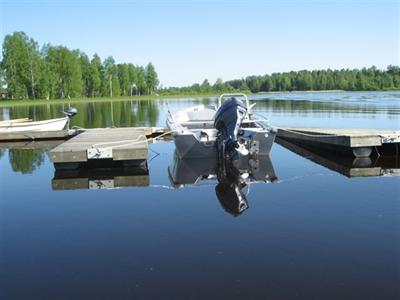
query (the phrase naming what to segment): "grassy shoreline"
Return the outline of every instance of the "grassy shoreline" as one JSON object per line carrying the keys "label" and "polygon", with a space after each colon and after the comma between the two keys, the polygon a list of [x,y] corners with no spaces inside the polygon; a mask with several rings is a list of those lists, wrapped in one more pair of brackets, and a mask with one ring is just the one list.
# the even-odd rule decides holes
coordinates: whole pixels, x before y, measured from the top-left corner
{"label": "grassy shoreline", "polygon": [[[31,105],[61,104],[78,103],[89,103],[94,102],[113,101],[117,102],[122,101],[155,100],[168,99],[199,98],[204,97],[217,97],[221,94],[211,93],[209,94],[189,94],[167,95],[147,95],[141,96],[121,97],[111,98],[107,97],[85,98],[57,99],[45,100],[47,99],[35,99],[7,100],[0,100],[0,107],[9,107]],[[253,94],[248,91],[243,91],[248,95],[262,95],[282,93],[308,93],[351,92],[379,92],[396,91],[400,91],[400,90],[387,90],[365,91],[354,91],[332,90],[312,90],[310,91],[280,91],[262,92]],[[241,91],[236,93],[242,93]]]}

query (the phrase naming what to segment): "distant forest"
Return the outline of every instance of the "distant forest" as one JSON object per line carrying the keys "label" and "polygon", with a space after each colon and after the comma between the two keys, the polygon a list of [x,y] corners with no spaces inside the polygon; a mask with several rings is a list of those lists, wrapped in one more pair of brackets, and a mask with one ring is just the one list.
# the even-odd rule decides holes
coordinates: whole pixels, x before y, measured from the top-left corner
{"label": "distant forest", "polygon": [[2,58],[0,72],[0,85],[3,97],[14,99],[47,99],[81,97],[111,97],[153,94],[159,84],[158,76],[154,66],[150,63],[145,67],[126,63],[116,64],[113,57],[107,57],[103,62],[96,53],[91,59],[81,50],[70,50],[65,47],[46,44],[40,49],[38,43],[23,32],[15,32],[11,35],[7,35],[4,39],[2,51]]}
{"label": "distant forest", "polygon": [[226,81],[218,79],[212,85],[206,78],[203,82],[184,87],[160,87],[158,75],[153,65],[149,62],[145,67],[128,63],[116,64],[114,58],[110,56],[103,60],[95,53],[91,59],[83,52],[79,50],[71,50],[65,47],[46,44],[40,48],[37,42],[22,32],[15,32],[4,38],[2,49],[2,59],[0,63],[0,80],[1,98],[16,99],[48,99],[90,97],[112,97],[161,94],[166,95],[193,94],[211,94],[235,91],[253,92],[288,91],[333,90],[359,91],[378,90],[400,90],[400,67],[391,65],[385,70],[381,70],[374,67],[360,69],[322,70],[306,70],[267,74],[259,76],[249,76],[244,78]]}
{"label": "distant forest", "polygon": [[201,84],[195,84],[185,87],[171,87],[158,90],[163,94],[189,94],[234,91],[249,91],[253,93],[279,91],[310,91],[333,90],[358,91],[395,90],[400,90],[400,67],[389,65],[386,70],[381,70],[374,67],[360,69],[322,70],[315,70],[311,71],[305,70],[280,73],[275,73],[258,76],[249,76],[245,78],[232,80],[223,82],[222,79],[217,79],[215,83],[211,86],[206,78]]}

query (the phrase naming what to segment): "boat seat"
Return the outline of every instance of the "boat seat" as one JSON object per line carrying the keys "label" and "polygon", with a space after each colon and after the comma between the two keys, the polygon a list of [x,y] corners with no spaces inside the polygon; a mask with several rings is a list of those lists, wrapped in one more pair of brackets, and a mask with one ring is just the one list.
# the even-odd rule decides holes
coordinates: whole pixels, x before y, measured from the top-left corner
{"label": "boat seat", "polygon": [[204,110],[189,112],[188,113],[188,119],[191,121],[196,121],[196,122],[200,121],[204,121],[208,122],[213,121],[214,116],[215,114],[215,110],[210,110],[206,109]]}
{"label": "boat seat", "polygon": [[207,120],[209,121],[204,121],[186,122],[182,122],[181,125],[189,129],[203,128],[207,128],[210,129],[214,128],[214,121],[211,121]]}

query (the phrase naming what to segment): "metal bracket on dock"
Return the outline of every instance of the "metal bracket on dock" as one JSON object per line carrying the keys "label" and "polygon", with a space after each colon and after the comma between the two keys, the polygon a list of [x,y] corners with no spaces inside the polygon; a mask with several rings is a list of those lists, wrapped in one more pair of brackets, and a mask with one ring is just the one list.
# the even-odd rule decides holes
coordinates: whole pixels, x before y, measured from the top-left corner
{"label": "metal bracket on dock", "polygon": [[387,143],[400,143],[400,134],[388,134],[384,135],[380,135],[382,144]]}
{"label": "metal bracket on dock", "polygon": [[112,179],[101,180],[97,179],[98,180],[89,180],[89,184],[88,188],[92,190],[93,189],[113,189],[114,187],[114,180]]}
{"label": "metal bracket on dock", "polygon": [[87,158],[88,160],[93,159],[108,159],[113,158],[112,148],[91,148],[87,149]]}

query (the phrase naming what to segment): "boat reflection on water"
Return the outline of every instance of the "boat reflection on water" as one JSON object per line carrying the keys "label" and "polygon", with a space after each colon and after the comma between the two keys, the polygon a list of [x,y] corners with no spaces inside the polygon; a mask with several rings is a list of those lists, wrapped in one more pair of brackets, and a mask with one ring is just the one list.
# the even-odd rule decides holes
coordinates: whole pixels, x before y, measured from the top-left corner
{"label": "boat reflection on water", "polygon": [[221,163],[215,158],[198,158],[194,159],[184,158],[180,158],[175,152],[172,165],[168,169],[169,176],[172,186],[179,188],[186,186],[199,186],[212,182],[215,186],[216,195],[221,205],[226,211],[234,216],[238,216],[242,213],[249,207],[247,198],[249,190],[249,186],[254,183],[274,183],[278,180],[269,156],[243,157],[239,160],[232,162],[227,161]]}

